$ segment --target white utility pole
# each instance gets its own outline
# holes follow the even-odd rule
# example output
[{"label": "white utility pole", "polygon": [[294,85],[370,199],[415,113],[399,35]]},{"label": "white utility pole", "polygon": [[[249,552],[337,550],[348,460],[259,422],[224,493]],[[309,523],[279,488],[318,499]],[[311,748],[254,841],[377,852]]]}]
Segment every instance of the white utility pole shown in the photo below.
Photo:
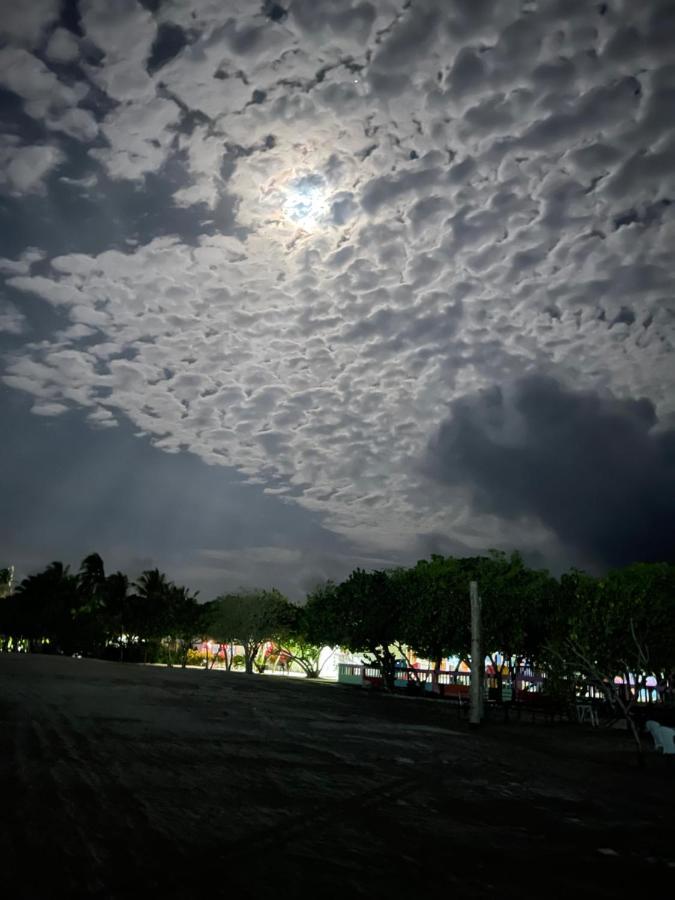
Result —
[{"label": "white utility pole", "polygon": [[478,585],[476,581],[470,581],[471,628],[471,670],[470,693],[470,706],[469,721],[471,725],[479,725],[483,716],[483,656],[481,626],[481,600],[478,590]]}]

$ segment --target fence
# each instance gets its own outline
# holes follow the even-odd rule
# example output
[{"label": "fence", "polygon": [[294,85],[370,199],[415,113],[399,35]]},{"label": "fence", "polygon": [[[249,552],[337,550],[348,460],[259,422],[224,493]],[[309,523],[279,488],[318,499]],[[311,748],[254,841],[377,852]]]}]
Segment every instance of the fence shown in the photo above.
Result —
[{"label": "fence", "polygon": [[[396,668],[394,686],[403,690],[416,690],[459,699],[468,699],[471,676],[469,672],[411,668]],[[529,667],[523,667],[516,670],[512,678],[505,674],[501,679],[493,672],[487,671],[484,682],[485,696],[490,699],[534,701],[543,690],[545,679],[544,674]],[[381,686],[383,682],[380,668],[376,665],[345,663],[338,663],[338,682],[344,684]],[[664,702],[661,693],[655,683],[640,687],[637,701],[642,704],[650,704]],[[587,684],[584,693],[586,698],[592,701],[605,701],[605,694],[599,687]],[[636,692],[636,685],[623,685],[625,695]]]},{"label": "fence", "polygon": [[[396,668],[394,684],[396,688],[409,690],[413,689],[462,699],[468,696],[470,681],[470,674],[465,672],[435,671],[431,669]],[[338,682],[348,684],[382,686],[383,681],[380,668],[376,666],[344,663],[340,663],[338,667]]]},{"label": "fence", "polygon": [[[615,681],[615,687],[620,688],[625,700],[629,700],[637,693],[637,702],[644,704],[652,704],[660,702],[663,698],[662,693],[655,684],[643,685],[638,688],[633,682],[629,685],[622,681]],[[606,698],[606,694],[600,687],[593,685],[588,685],[586,689],[586,694],[589,699],[603,702]]]},{"label": "fence", "polygon": [[[468,700],[471,677],[470,672],[409,668],[396,668],[394,683],[395,688],[406,690],[414,690],[462,700]],[[517,669],[513,679],[503,675],[501,681],[497,675],[488,672],[485,676],[484,685],[485,696],[489,699],[499,699],[498,695],[501,690],[500,700],[507,701],[515,699],[525,699],[541,693],[544,682],[544,676],[528,667]],[[374,665],[339,663],[338,668],[338,682],[344,684],[382,686],[383,682],[380,668]]]}]

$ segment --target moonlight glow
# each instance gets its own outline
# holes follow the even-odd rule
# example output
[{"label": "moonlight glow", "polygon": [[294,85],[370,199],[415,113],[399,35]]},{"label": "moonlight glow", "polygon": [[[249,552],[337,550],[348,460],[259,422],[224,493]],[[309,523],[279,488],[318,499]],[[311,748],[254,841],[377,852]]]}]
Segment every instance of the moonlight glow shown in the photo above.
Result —
[{"label": "moonlight glow", "polygon": [[599,572],[635,560],[673,558],[675,526],[675,254],[674,0],[571,2],[556,0],[229,0],[7,2],[0,29],[0,373],[0,422],[11,421],[0,442],[4,521],[0,569],[15,564],[18,582],[52,558],[75,564],[90,550],[136,578],[141,560],[208,598],[240,587],[277,587],[299,600],[324,577],[339,582],[356,566],[381,572],[436,554],[463,556],[514,547],[560,572],[570,564]]},{"label": "moonlight glow", "polygon": [[322,177],[318,175],[307,175],[295,179],[289,183],[286,189],[282,208],[285,218],[307,230],[315,228],[325,217],[327,210],[327,205],[325,183]]}]

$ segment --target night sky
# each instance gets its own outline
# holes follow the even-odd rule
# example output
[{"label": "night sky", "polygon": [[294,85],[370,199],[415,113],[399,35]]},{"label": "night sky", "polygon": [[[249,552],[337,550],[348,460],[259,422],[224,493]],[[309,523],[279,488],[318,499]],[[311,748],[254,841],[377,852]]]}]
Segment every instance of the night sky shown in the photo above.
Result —
[{"label": "night sky", "polygon": [[154,565],[208,597],[237,585],[278,586],[296,599],[323,577],[344,578],[354,566],[377,568],[409,563],[432,552],[464,554],[517,547],[534,564],[602,569],[640,559],[673,559],[675,551],[675,4],[670,0],[282,0],[115,0],[0,2],[0,456],[1,486],[0,566],[13,563],[19,577],[57,558],[75,565],[93,550],[132,577]]}]

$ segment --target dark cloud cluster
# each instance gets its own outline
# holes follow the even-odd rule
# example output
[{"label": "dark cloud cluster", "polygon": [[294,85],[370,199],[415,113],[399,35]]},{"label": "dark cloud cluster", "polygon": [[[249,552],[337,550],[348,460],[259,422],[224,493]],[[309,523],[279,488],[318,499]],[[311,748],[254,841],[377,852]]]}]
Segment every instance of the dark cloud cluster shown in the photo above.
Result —
[{"label": "dark cloud cluster", "polygon": [[611,565],[636,560],[675,560],[675,429],[659,428],[653,404],[648,399],[620,400],[608,395],[570,389],[551,377],[531,375],[506,388],[495,387],[452,401],[450,414],[430,443],[426,464],[427,473],[444,484],[469,486],[476,507],[509,520],[532,516],[554,532],[561,542],[581,554],[581,558]]}]

